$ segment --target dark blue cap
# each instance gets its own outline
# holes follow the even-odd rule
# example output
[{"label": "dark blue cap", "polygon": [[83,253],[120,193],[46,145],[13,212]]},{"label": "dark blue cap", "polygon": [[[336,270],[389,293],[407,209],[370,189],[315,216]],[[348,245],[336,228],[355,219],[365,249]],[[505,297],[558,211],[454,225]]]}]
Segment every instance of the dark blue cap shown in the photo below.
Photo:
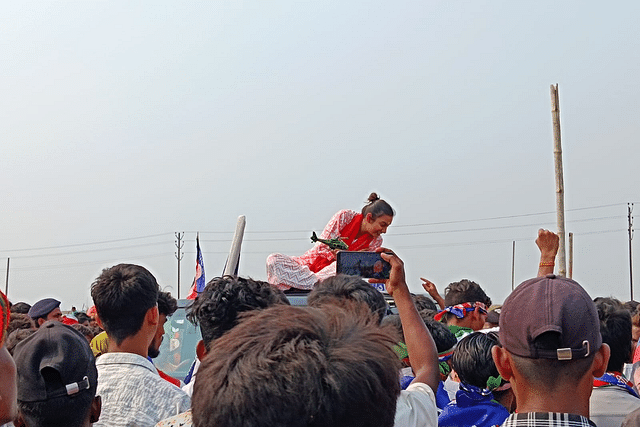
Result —
[{"label": "dark blue cap", "polygon": [[47,298],[41,300],[37,302],[32,306],[28,312],[29,317],[35,319],[45,317],[56,308],[60,306],[61,302],[55,299],[51,298]]}]

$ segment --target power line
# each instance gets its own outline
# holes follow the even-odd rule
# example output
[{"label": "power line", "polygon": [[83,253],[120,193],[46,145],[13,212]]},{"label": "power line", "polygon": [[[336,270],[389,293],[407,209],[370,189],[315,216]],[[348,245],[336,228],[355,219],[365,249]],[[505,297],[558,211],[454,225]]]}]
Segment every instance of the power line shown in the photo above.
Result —
[{"label": "power line", "polygon": [[135,237],[118,239],[113,240],[84,243],[73,244],[63,245],[44,247],[35,248],[17,249],[12,249],[0,250],[0,252],[19,252],[40,250],[57,249],[72,247],[87,246],[92,245],[112,243],[150,238],[164,236],[169,233],[163,233],[161,234],[156,234],[152,235]]}]

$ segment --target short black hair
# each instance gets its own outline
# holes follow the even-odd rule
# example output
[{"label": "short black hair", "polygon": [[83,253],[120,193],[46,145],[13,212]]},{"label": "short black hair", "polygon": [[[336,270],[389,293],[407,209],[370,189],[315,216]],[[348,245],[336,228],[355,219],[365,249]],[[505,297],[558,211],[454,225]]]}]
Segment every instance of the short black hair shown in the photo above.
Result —
[{"label": "short black hair", "polygon": [[487,388],[487,380],[491,377],[497,378],[499,374],[492,357],[491,349],[496,345],[500,346],[499,339],[495,333],[490,333],[474,332],[464,337],[457,345],[451,359],[453,368],[456,372],[463,383],[469,384],[483,389]]},{"label": "short black hair", "polygon": [[242,313],[254,310],[263,309],[278,304],[290,304],[283,292],[266,282],[230,275],[214,278],[208,282],[205,288],[197,297],[193,303],[188,309],[187,317],[193,323],[200,326],[203,342],[209,351],[211,343],[238,324]]},{"label": "short black hair", "polygon": [[120,345],[125,338],[135,335],[141,329],[147,311],[157,305],[159,291],[159,287],[155,278],[148,270],[141,266],[132,264],[119,264],[110,268],[104,269],[100,276],[95,280],[91,287],[91,294],[100,320],[110,338]]},{"label": "short black hair", "polygon": [[600,330],[603,342],[609,345],[611,354],[608,364],[607,371],[622,372],[623,365],[630,361],[632,351],[632,321],[630,312],[615,300],[608,298],[598,298],[596,305],[600,322]]},{"label": "short black hair", "polygon": [[159,314],[164,315],[168,317],[172,315],[177,311],[178,307],[177,300],[173,298],[170,292],[160,291],[158,295],[158,308]]},{"label": "short black hair", "polygon": [[441,353],[452,349],[457,343],[457,338],[449,329],[446,325],[431,318],[424,316],[425,311],[421,311],[420,314],[435,343],[438,353]]},{"label": "short black hair", "polygon": [[399,360],[392,348],[396,340],[389,329],[379,327],[377,319],[363,304],[351,302],[349,308],[328,304],[319,309],[311,307],[276,306],[251,314],[237,326],[218,340],[200,366],[192,400],[193,422],[198,427],[234,426],[239,427],[269,427],[276,426],[299,427],[390,427],[394,425],[397,398],[400,392],[398,376]]},{"label": "short black hair", "polygon": [[424,295],[412,295],[412,298],[416,307],[418,311],[425,310],[432,310],[437,312],[438,309],[434,301],[430,298]]},{"label": "short black hair", "polygon": [[308,296],[307,301],[308,305],[317,307],[326,303],[330,303],[334,300],[344,299],[363,303],[367,304],[371,311],[378,316],[379,322],[381,322],[387,311],[388,307],[383,295],[370,284],[362,279],[361,277],[342,274],[337,275],[327,278],[317,284]]}]

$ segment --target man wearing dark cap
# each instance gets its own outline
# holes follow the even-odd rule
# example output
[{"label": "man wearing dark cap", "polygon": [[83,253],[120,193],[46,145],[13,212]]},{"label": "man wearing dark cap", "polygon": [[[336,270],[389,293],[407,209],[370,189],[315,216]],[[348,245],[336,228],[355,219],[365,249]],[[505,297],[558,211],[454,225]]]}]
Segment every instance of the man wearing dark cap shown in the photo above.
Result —
[{"label": "man wearing dark cap", "polygon": [[589,402],[594,379],[603,375],[606,369],[610,354],[609,346],[603,343],[600,331],[598,314],[595,305],[585,290],[573,280],[553,275],[547,275],[529,280],[519,285],[504,302],[499,321],[501,347],[493,347],[492,356],[502,377],[511,383],[517,402],[517,412],[508,417],[503,426],[595,426],[589,419]]},{"label": "man wearing dark cap", "polygon": [[36,327],[40,327],[44,323],[49,320],[53,320],[62,321],[62,313],[59,307],[61,302],[52,298],[46,298],[37,302],[29,309],[28,314],[34,321]]},{"label": "man wearing dark cap", "polygon": [[17,396],[19,408],[18,418],[14,423],[16,427],[33,427],[47,425],[55,425],[71,427],[87,427],[98,420],[101,407],[100,397],[96,396],[98,374],[92,352],[85,338],[75,329],[56,321],[47,321],[35,333],[17,345],[14,355],[17,367],[18,383]]}]

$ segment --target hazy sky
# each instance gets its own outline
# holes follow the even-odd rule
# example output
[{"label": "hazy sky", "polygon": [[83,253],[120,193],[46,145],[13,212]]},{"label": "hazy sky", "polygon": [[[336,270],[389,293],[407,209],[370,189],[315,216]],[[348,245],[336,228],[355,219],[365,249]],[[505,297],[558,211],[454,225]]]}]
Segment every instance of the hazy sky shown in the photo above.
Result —
[{"label": "hazy sky", "polygon": [[[248,218],[239,273],[265,280],[265,258],[273,251],[298,256],[311,247],[311,230],[319,232],[338,209],[360,209],[371,191],[377,191],[398,213],[384,241],[404,259],[411,288],[421,292],[419,276],[429,277],[442,290],[451,281],[467,278],[477,281],[497,303],[512,289],[512,242],[516,240],[515,283],[536,275],[538,254],[534,241],[538,227],[556,229],[550,84],[559,84],[564,160],[566,229],[574,233],[574,277],[594,296],[610,295],[629,300],[629,251],[627,229],[627,202],[635,202],[639,211],[640,51],[639,2],[552,1],[323,1],[108,2],[78,1],[3,2],[0,8],[0,187],[0,270],[4,284],[9,256],[9,299],[33,303],[42,297],[58,297],[66,309],[91,305],[89,286],[102,269],[120,262],[141,263],[155,274],[160,284],[176,294],[177,266],[174,232],[185,232],[181,295],[186,295],[194,274],[195,232],[200,231],[207,279],[221,273],[238,215]],[[635,271],[640,282],[640,247],[634,239]]]}]

